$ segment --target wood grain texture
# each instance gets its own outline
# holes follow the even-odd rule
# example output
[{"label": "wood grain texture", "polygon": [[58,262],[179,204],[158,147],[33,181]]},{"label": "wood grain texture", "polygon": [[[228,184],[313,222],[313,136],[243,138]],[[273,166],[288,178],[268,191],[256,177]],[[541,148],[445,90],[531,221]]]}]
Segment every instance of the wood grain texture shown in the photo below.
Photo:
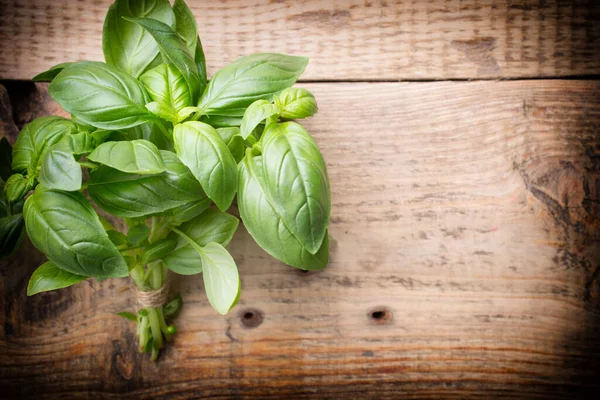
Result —
[{"label": "wood grain texture", "polygon": [[[368,0],[333,1],[253,0],[202,1],[190,0],[190,6],[197,19],[208,62],[210,73],[241,56],[256,52],[277,52],[310,56],[311,62],[302,79],[315,80],[367,80],[460,79],[525,77],[551,77],[571,75],[600,74],[600,3],[595,0],[560,1],[550,0],[483,1],[475,0]],[[0,7],[0,79],[30,79],[36,74],[60,62],[80,60],[103,60],[101,48],[101,32],[104,16],[112,0],[72,0],[57,2],[42,0],[2,0]]]},{"label": "wood grain texture", "polygon": [[26,298],[27,277],[43,259],[29,244],[0,267],[0,398],[158,398],[359,398],[376,399],[417,398],[548,399],[597,398],[600,369],[600,230],[600,82],[589,81],[536,80],[519,82],[324,84],[307,84],[319,101],[320,113],[305,123],[324,153],[330,173],[333,195],[331,264],[325,271],[305,273],[279,264],[259,249],[242,227],[229,247],[239,265],[243,287],[240,303],[224,318],[209,307],[200,276],[176,279],[174,287],[184,295],[185,309],[176,322],[179,332],[157,365],[137,354],[132,324],[113,314],[134,307],[127,281],[86,282],[64,290]]}]

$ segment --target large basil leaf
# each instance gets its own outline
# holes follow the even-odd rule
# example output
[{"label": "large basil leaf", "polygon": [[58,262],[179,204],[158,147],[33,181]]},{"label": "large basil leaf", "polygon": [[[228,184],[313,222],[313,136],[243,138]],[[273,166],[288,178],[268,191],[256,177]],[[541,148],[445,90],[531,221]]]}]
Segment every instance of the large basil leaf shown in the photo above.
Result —
[{"label": "large basil leaf", "polygon": [[100,145],[91,153],[86,157],[90,160],[118,170],[124,172],[136,174],[157,174],[165,171],[165,166],[160,153],[156,146],[147,140],[139,139],[140,140],[127,141],[107,142]]},{"label": "large basil leaf", "polygon": [[271,204],[262,185],[262,156],[252,156],[251,150],[248,150],[244,159],[240,164],[239,169],[238,208],[245,227],[257,243],[268,253],[279,260],[294,267],[306,270],[319,270],[324,268],[328,262],[329,247],[327,234],[325,236],[322,245],[318,252],[314,255],[309,252],[290,231],[283,222],[282,218]]},{"label": "large basil leaf", "polygon": [[307,118],[315,114],[318,110],[316,100],[312,94],[312,93],[305,89],[301,88],[287,88],[275,97],[274,101],[276,106],[281,110],[281,117],[291,119]]},{"label": "large basil leaf", "polygon": [[270,124],[265,130],[262,149],[262,175],[264,179],[264,188],[275,209],[291,232],[310,253],[316,253],[321,246],[329,222],[331,203],[329,181],[324,160],[315,142],[305,129],[297,123],[291,122],[280,124]]},{"label": "large basil leaf", "polygon": [[125,261],[115,246],[109,239],[97,215],[89,203],[80,192],[64,192],[49,190],[43,190],[39,189],[25,201],[24,210],[27,232],[32,243],[60,268],[72,273],[89,277],[103,278],[114,277],[124,277],[128,275],[128,268]]},{"label": "large basil leaf", "polygon": [[182,74],[173,66],[165,64],[161,65],[147,72],[140,77],[140,80],[146,89],[152,100],[167,111],[166,119],[176,123],[178,111],[183,108],[192,104],[192,100],[191,93]]},{"label": "large basil leaf", "polygon": [[[229,214],[213,209],[206,209],[202,214],[190,221],[182,225],[179,229],[199,246],[205,246],[209,243],[214,242],[226,246],[231,240],[239,224],[239,220],[235,217]],[[166,266],[174,272],[183,275],[190,275],[202,272],[202,263],[200,258],[196,249],[190,245],[189,241],[174,232],[169,237],[176,240],[177,244],[174,250],[168,255],[163,257],[163,261]]]},{"label": "large basil leaf", "polygon": [[82,177],[82,172],[81,167],[75,159],[71,150],[66,146],[59,143],[46,151],[42,159],[42,163],[39,177],[39,181],[45,188],[69,191],[75,191],[81,189]]},{"label": "large basil leaf", "polygon": [[0,258],[8,257],[14,253],[20,246],[24,238],[25,226],[23,216],[22,214],[13,214],[13,215],[0,218]]},{"label": "large basil leaf", "polygon": [[106,62],[137,78],[146,71],[160,64],[161,60],[158,47],[151,35],[139,26],[123,18],[146,17],[158,20],[169,25],[173,23],[174,18],[172,10],[168,0],[116,0],[109,10],[105,18],[102,35],[102,48]]},{"label": "large basil leaf", "polygon": [[216,131],[226,144],[234,158],[237,164],[244,157],[245,147],[246,149],[244,140],[240,134],[240,128],[236,127],[229,127],[227,128],[217,128]]},{"label": "large basil leaf", "polygon": [[49,93],[65,110],[73,114],[80,120],[95,127],[110,130],[124,129],[144,123],[154,118],[145,108],[148,99],[142,86],[136,79],[113,66],[98,62],[81,61],[69,66],[59,73],[49,86]]},{"label": "large basil leaf", "polygon": [[128,18],[128,20],[137,24],[150,33],[157,43],[163,57],[181,73],[189,88],[191,95],[194,100],[198,97],[202,88],[197,66],[192,55],[188,50],[185,43],[177,33],[168,25],[159,21],[147,18]]},{"label": "large basil leaf", "polygon": [[239,298],[240,288],[240,279],[236,263],[226,249],[221,245],[217,243],[208,243],[202,250],[201,256],[203,267],[204,286],[209,302],[218,313],[225,315],[236,303]]},{"label": "large basil leaf", "polygon": [[179,158],[191,171],[201,184],[208,197],[212,199],[221,210],[229,209],[235,195],[237,184],[237,169],[235,160],[216,130],[209,125],[201,122],[186,122],[175,126],[173,136],[176,151]]},{"label": "large basil leaf", "polygon": [[76,131],[77,127],[72,121],[56,116],[39,117],[24,127],[19,134],[13,149],[12,158],[12,168],[14,172],[22,173],[27,172],[30,176],[35,175],[37,170],[41,163],[42,156],[45,149],[57,143],[63,136]]},{"label": "large basil leaf", "polygon": [[30,296],[43,292],[59,289],[71,286],[86,279],[88,277],[71,273],[60,268],[50,261],[48,261],[37,268],[32,275],[29,281],[27,289],[27,295]]},{"label": "large basil leaf", "polygon": [[199,105],[204,114],[209,114],[231,116],[243,116],[246,108],[255,101],[261,99],[270,99],[278,92],[293,85],[304,70],[308,62],[308,58],[269,53],[260,53],[247,56],[239,59],[216,72],[210,81],[200,100]]},{"label": "large basil leaf", "polygon": [[207,80],[205,57],[200,39],[198,35],[196,22],[192,12],[191,11],[183,0],[175,0],[173,7],[173,11],[175,16],[175,30],[184,41],[190,54],[194,55],[194,59],[198,67],[198,71],[200,79],[201,87],[200,93],[204,90]]},{"label": "large basil leaf", "polygon": [[75,63],[73,62],[67,62],[63,63],[60,63],[41,73],[33,77],[32,80],[35,82],[50,82],[65,68]]},{"label": "large basil leaf", "polygon": [[138,218],[160,213],[193,202],[200,201],[206,198],[201,186],[186,166],[180,162],[174,153],[167,151],[160,151],[166,169],[164,173],[156,175],[145,175],[129,174],[104,166],[91,173],[88,183],[88,192],[95,203],[104,210],[119,217]]},{"label": "large basil leaf", "polygon": [[153,143],[155,146],[161,150],[166,150],[173,151],[173,146],[169,139],[164,134],[158,124],[163,124],[164,127],[163,121],[159,120],[149,122],[119,131],[121,133],[125,136],[127,140],[145,139]]},{"label": "large basil leaf", "polygon": [[240,128],[241,135],[245,140],[252,134],[253,130],[262,122],[268,118],[279,115],[279,108],[265,100],[257,100],[248,107],[244,114]]}]

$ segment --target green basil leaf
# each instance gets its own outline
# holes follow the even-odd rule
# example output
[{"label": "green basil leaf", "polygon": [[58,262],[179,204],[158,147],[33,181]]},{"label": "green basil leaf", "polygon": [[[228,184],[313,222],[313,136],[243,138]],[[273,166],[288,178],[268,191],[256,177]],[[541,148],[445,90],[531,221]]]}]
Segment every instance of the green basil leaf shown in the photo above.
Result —
[{"label": "green basil leaf", "polygon": [[106,62],[137,78],[145,72],[161,63],[158,46],[150,34],[139,26],[123,18],[144,17],[151,18],[170,25],[174,22],[173,12],[168,0],[116,0],[109,10],[105,18],[102,35],[102,48]]},{"label": "green basil leaf", "polygon": [[66,271],[80,275],[99,278],[118,277],[124,277],[128,275],[127,264],[115,246],[109,239],[97,215],[89,203],[80,192],[61,192],[50,190],[37,190],[34,194],[27,198],[24,209],[27,232],[32,243],[52,261]]},{"label": "green basil leaf", "polygon": [[216,72],[210,81],[200,100],[199,106],[207,115],[243,116],[246,108],[255,101],[261,99],[269,100],[277,93],[284,89],[292,86],[305,69],[308,62],[308,58],[269,53],[260,53],[247,56],[239,59]]},{"label": "green basil leaf", "polygon": [[320,248],[325,236],[330,217],[331,203],[329,181],[324,160],[315,142],[305,129],[297,123],[291,122],[280,124],[271,124],[266,128],[263,139],[262,152],[262,175],[264,179],[264,187],[273,207],[282,218],[283,222],[291,232],[310,253],[316,253]]},{"label": "green basil leaf", "polygon": [[0,140],[0,179],[6,181],[11,176],[12,172],[11,164],[12,162],[12,148],[10,144],[6,138],[2,137]]},{"label": "green basil leaf", "polygon": [[60,268],[52,262],[48,261],[37,268],[33,273],[29,281],[27,288],[27,295],[30,296],[43,292],[59,289],[71,286],[86,279],[88,277],[71,273]]},{"label": "green basil leaf", "polygon": [[282,218],[271,204],[262,185],[262,156],[252,156],[250,148],[239,166],[238,208],[244,225],[257,244],[273,257],[291,266],[306,270],[319,270],[325,268],[328,262],[329,247],[327,234],[325,236],[322,245],[318,252],[312,255],[290,231],[283,222]]},{"label": "green basil leaf", "polygon": [[232,117],[213,115],[203,115],[199,121],[204,122],[216,128],[223,127],[240,127],[242,122],[242,117]]},{"label": "green basil leaf", "polygon": [[147,18],[126,18],[127,20],[137,24],[150,33],[157,43],[161,53],[165,59],[179,71],[187,83],[193,101],[199,96],[201,88],[200,78],[198,72],[198,68],[193,57],[188,50],[185,43],[173,29],[168,25],[159,21]]},{"label": "green basil leaf", "polygon": [[170,238],[164,238],[145,247],[140,261],[143,264],[147,264],[158,260],[163,258],[172,252],[175,248],[177,244],[177,240]]},{"label": "green basil leaf", "polygon": [[[184,78],[180,72],[173,66],[165,64],[161,65],[147,72],[139,78],[146,89],[151,99],[158,104],[154,108],[161,110],[165,109],[165,117],[161,117],[176,123],[179,110],[192,104],[192,95]],[[147,105],[145,106],[154,113],[157,113]]]},{"label": "green basil leaf", "polygon": [[218,313],[225,315],[236,303],[239,297],[240,286],[240,279],[236,263],[226,249],[218,243],[210,243],[203,248],[202,255],[203,272],[205,289],[209,302]]},{"label": "green basil leaf", "polygon": [[26,172],[31,176],[35,175],[40,164],[44,150],[55,144],[62,139],[63,136],[76,131],[77,127],[72,121],[60,117],[52,116],[38,118],[23,127],[18,136],[13,149],[12,158],[12,171],[22,173]]},{"label": "green basil leaf", "polygon": [[119,217],[136,218],[157,214],[189,203],[207,199],[200,185],[190,171],[177,157],[174,153],[167,151],[159,151],[167,169],[164,173],[156,175],[145,175],[129,174],[104,166],[99,168],[91,173],[88,183],[88,192],[95,203],[104,210]]},{"label": "green basil leaf", "polygon": [[182,295],[179,295],[173,299],[163,306],[163,311],[165,319],[168,319],[173,317],[177,315],[177,314],[181,309],[183,305],[183,300],[181,296]]},{"label": "green basil leaf", "polygon": [[27,179],[23,175],[19,174],[12,174],[9,178],[4,185],[3,191],[4,189],[5,199],[12,203],[16,203],[22,200],[26,195],[33,187],[32,181]]},{"label": "green basil leaf", "polygon": [[86,154],[94,150],[95,145],[95,141],[92,135],[88,132],[84,131],[80,131],[69,135],[64,135],[58,145],[66,145],[70,152],[75,155],[79,155]]},{"label": "green basil leaf", "polygon": [[183,40],[184,40],[189,52],[194,55],[194,59],[197,65],[201,84],[200,93],[204,90],[207,82],[207,78],[205,58],[201,42],[198,35],[196,22],[192,12],[191,11],[183,0],[175,0],[173,7],[173,11],[175,16],[175,30]]},{"label": "green basil leaf", "polygon": [[210,199],[208,197],[202,198],[204,199],[194,201],[178,207],[168,210],[160,215],[165,216],[168,220],[168,224],[175,227],[179,226],[183,223],[188,221],[196,217],[209,207],[210,203]]},{"label": "green basil leaf", "polygon": [[312,93],[305,89],[301,88],[289,88],[284,90],[275,97],[274,102],[277,107],[281,110],[281,117],[285,118],[294,119],[306,118],[314,115],[318,110],[316,100]]},{"label": "green basil leaf", "polygon": [[116,313],[117,315],[134,322],[137,322],[137,316],[134,314],[133,313],[124,311],[125,312],[120,312]]},{"label": "green basil leaf", "polygon": [[164,125],[162,121],[157,120],[149,122],[130,128],[118,131],[124,134],[127,140],[145,139],[151,142],[159,149],[172,151],[173,147],[171,142],[165,135],[159,125],[160,124]]},{"label": "green basil leaf", "polygon": [[148,99],[142,86],[136,79],[112,66],[104,63],[84,61],[73,64],[59,73],[49,86],[49,93],[65,110],[74,115],[80,120],[97,128],[112,130],[123,129],[142,124],[154,118],[145,108]]},{"label": "green basil leaf", "polygon": [[271,117],[279,115],[279,108],[265,100],[257,100],[248,107],[244,114],[240,128],[241,136],[245,139],[252,134],[253,130],[262,122]]},{"label": "green basil leaf", "polygon": [[216,130],[219,135],[226,144],[231,153],[235,160],[238,164],[244,156],[245,150],[245,144],[244,140],[240,134],[240,128],[236,127],[230,127],[226,128],[217,128]]},{"label": "green basil leaf", "polygon": [[221,210],[227,210],[230,206],[235,195],[237,183],[237,169],[235,160],[216,130],[209,125],[201,122],[186,122],[175,126],[173,136],[176,152],[179,158],[191,171],[198,180],[207,194]]},{"label": "green basil leaf", "polygon": [[145,105],[146,109],[151,113],[164,120],[169,121],[175,124],[180,120],[177,114],[171,109],[165,105],[154,101]]},{"label": "green basil leaf", "polygon": [[[82,178],[82,172],[80,164],[76,161],[70,149],[67,146],[59,144],[53,146],[45,152],[42,161],[39,178],[39,182],[47,188],[68,191],[76,191],[81,188]],[[65,135],[68,137],[73,135]]]},{"label": "green basil leaf", "polygon": [[35,82],[50,82],[65,68],[75,63],[73,62],[63,62],[65,63],[60,63],[41,73],[33,77],[32,80]]},{"label": "green basil leaf", "polygon": [[106,231],[109,238],[112,243],[116,246],[120,246],[126,244],[127,244],[127,238],[122,232],[110,229]]},{"label": "green basil leaf", "polygon": [[[208,243],[215,242],[225,246],[230,242],[239,225],[239,221],[235,216],[213,209],[206,209],[201,215],[183,225],[178,229],[199,246],[206,246]],[[197,251],[194,246],[190,245],[189,241],[178,234],[174,232],[170,234],[169,238],[176,240],[176,246],[172,252],[163,258],[163,263],[174,272],[183,275],[190,275],[202,272],[202,263]]]},{"label": "green basil leaf", "polygon": [[15,253],[18,248],[20,247],[24,237],[25,227],[23,216],[22,214],[12,214],[11,216],[7,216],[0,218],[0,258],[8,257]]},{"label": "green basil leaf", "polygon": [[165,171],[165,165],[163,161],[159,150],[154,144],[146,140],[138,139],[139,140],[127,141],[107,142],[100,145],[91,153],[86,157],[90,160],[95,162],[118,170],[124,172],[136,174],[157,174]]},{"label": "green basil leaf", "polygon": [[135,246],[139,245],[145,241],[149,237],[150,233],[150,229],[147,225],[143,224],[139,224],[128,230],[127,236],[127,240],[130,245]]}]

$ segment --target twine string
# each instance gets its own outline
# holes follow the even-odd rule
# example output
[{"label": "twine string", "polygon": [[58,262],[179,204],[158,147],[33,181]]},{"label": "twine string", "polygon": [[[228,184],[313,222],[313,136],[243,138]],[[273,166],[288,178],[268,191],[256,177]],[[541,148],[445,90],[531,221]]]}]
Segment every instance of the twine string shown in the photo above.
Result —
[{"label": "twine string", "polygon": [[146,291],[137,290],[137,301],[141,308],[158,308],[162,306],[167,303],[169,292],[167,281],[162,287],[156,290]]}]

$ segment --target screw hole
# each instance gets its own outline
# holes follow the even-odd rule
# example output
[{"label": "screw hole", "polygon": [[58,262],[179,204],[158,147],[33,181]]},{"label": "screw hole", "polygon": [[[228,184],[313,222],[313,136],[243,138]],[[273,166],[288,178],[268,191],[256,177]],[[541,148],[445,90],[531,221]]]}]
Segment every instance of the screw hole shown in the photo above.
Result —
[{"label": "screw hole", "polygon": [[379,307],[375,309],[374,309],[369,312],[369,314],[372,320],[377,324],[386,324],[392,321],[392,314],[390,310],[388,308],[384,307]]},{"label": "screw hole", "polygon": [[250,328],[254,328],[262,324],[263,320],[263,316],[262,312],[256,309],[248,309],[240,312],[239,316],[242,323],[245,327]]}]

